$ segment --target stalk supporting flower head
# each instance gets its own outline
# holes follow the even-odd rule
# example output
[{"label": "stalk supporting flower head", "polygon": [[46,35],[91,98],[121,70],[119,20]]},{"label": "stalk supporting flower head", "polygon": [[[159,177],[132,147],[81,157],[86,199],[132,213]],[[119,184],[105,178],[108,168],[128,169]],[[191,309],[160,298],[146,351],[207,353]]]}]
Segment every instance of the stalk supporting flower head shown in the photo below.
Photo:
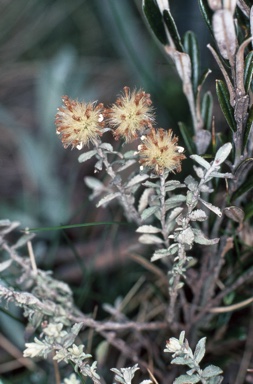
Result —
[{"label": "stalk supporting flower head", "polygon": [[109,123],[115,130],[114,135],[117,140],[121,136],[126,142],[130,142],[134,140],[148,128],[152,127],[154,120],[153,108],[151,107],[152,103],[150,95],[141,90],[130,93],[130,89],[128,87],[124,87],[124,94],[120,96],[109,110]]},{"label": "stalk supporting flower head", "polygon": [[78,102],[77,100],[72,100],[67,96],[63,96],[62,100],[64,105],[58,109],[58,113],[56,115],[55,123],[57,127],[56,132],[61,135],[61,140],[63,144],[64,148],[66,148],[71,145],[74,148],[80,149],[84,146],[89,144],[89,142],[94,142],[98,137],[102,135],[102,131],[101,129],[104,125],[104,108],[103,104],[96,105],[95,102],[91,103]]},{"label": "stalk supporting flower head", "polygon": [[156,131],[153,127],[147,136],[142,136],[142,144],[138,147],[140,159],[139,162],[143,165],[154,169],[157,174],[161,174],[165,171],[174,172],[174,171],[181,172],[181,161],[186,158],[182,152],[184,148],[177,146],[178,139],[173,133],[171,129],[167,131],[161,128]]}]

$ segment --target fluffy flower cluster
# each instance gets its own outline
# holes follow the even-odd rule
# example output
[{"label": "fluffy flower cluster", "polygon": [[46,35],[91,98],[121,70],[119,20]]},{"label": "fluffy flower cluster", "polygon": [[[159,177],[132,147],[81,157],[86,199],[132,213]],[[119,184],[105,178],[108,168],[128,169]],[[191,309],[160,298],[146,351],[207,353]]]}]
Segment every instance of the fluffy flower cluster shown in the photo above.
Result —
[{"label": "fluffy flower cluster", "polygon": [[144,91],[134,92],[130,93],[130,89],[128,87],[124,87],[124,93],[117,99],[115,103],[109,111],[109,123],[115,130],[114,135],[117,140],[121,136],[126,142],[130,142],[135,139],[147,129],[151,127],[154,121],[153,110],[151,106],[152,102],[149,94],[145,93]]},{"label": "fluffy flower cluster", "polygon": [[184,148],[177,146],[178,138],[174,136],[172,130],[167,131],[161,128],[156,131],[153,127],[147,136],[142,136],[142,144],[138,147],[140,158],[140,163],[144,166],[154,169],[157,174],[161,174],[166,171],[175,172],[173,171],[181,172],[181,162],[186,156],[182,153]]},{"label": "fluffy flower cluster", "polygon": [[104,109],[103,104],[100,104],[79,102],[75,100],[71,100],[68,96],[63,96],[62,100],[64,105],[58,109],[58,112],[56,116],[55,123],[57,127],[56,132],[61,135],[61,140],[63,144],[64,148],[66,148],[71,145],[74,148],[80,149],[84,146],[89,144],[89,142],[95,142],[102,133],[101,129],[104,125]]}]

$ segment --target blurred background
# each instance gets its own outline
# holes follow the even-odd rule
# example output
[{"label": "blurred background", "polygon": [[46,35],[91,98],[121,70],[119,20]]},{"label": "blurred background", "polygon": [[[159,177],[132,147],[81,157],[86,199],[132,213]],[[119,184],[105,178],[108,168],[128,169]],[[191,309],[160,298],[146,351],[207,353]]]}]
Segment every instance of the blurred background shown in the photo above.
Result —
[{"label": "blurred background", "polygon": [[[107,105],[113,102],[124,86],[140,88],[151,94],[157,117],[158,125],[164,128],[173,128],[177,133],[177,122],[182,120],[190,124],[190,116],[178,76],[147,28],[141,9],[141,0],[0,0],[0,213],[0,217],[20,221],[22,228],[46,228],[63,225],[113,220],[123,220],[121,213],[112,208],[96,210],[95,203],[88,200],[89,191],[83,182],[84,176],[93,175],[92,163],[79,164],[76,159],[80,153],[76,150],[64,150],[59,139],[55,133],[54,118],[62,96],[67,94],[70,98],[88,101],[97,100]],[[95,304],[106,301],[113,302],[119,295],[124,295],[143,273],[141,267],[126,264],[126,249],[129,243],[128,230],[133,235],[131,228],[120,229],[116,226],[102,227],[98,226],[61,231],[50,230],[38,232],[34,245],[39,265],[44,268],[54,269],[55,276],[73,285],[77,303],[85,312],[93,309]],[[201,47],[203,67],[207,66],[210,55],[205,46],[208,40],[208,33],[195,0],[173,0],[171,6],[181,34],[190,29],[197,33]],[[2,339],[0,351],[0,375],[12,375],[11,383],[22,382],[20,368],[22,364],[14,366],[13,348],[23,349],[23,324],[11,323],[10,316],[0,313],[0,324],[2,328],[1,338],[5,335],[12,344],[11,350]]]}]

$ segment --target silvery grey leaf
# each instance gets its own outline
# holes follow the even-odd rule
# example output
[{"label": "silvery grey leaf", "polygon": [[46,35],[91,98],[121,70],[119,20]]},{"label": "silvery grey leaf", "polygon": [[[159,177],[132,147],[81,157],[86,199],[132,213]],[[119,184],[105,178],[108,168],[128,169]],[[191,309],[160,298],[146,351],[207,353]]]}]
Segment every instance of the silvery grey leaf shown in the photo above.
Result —
[{"label": "silvery grey leaf", "polygon": [[202,337],[198,342],[195,349],[194,355],[194,359],[198,365],[203,358],[205,354],[206,337]]},{"label": "silvery grey leaf", "polygon": [[202,157],[198,155],[191,155],[190,158],[197,162],[199,164],[203,167],[208,170],[211,166],[210,166],[209,162],[208,162]]},{"label": "silvery grey leaf", "polygon": [[116,193],[112,193],[108,195],[107,195],[100,200],[96,205],[96,207],[99,207],[106,204],[116,198],[120,196],[121,196],[120,192],[114,192]]},{"label": "silvery grey leaf", "polygon": [[210,365],[208,366],[203,370],[202,375],[204,378],[208,378],[220,375],[220,374],[224,372],[218,367],[214,365]]},{"label": "silvery grey leaf", "polygon": [[171,255],[171,252],[167,249],[163,249],[161,250],[155,251],[152,257],[151,258],[151,262],[153,262],[166,257]]},{"label": "silvery grey leaf", "polygon": [[206,151],[211,141],[211,134],[209,131],[202,129],[200,131],[199,129],[195,135],[194,140],[197,148],[197,152],[200,154],[202,154],[206,153]]},{"label": "silvery grey leaf", "polygon": [[221,210],[217,207],[208,202],[207,202],[204,200],[200,198],[199,197],[199,201],[203,202],[201,203],[203,204],[210,210],[212,211],[220,217],[222,216],[222,214]]},{"label": "silvery grey leaf", "polygon": [[12,261],[14,260],[10,259],[5,261],[0,263],[0,272],[3,272],[5,269],[9,268],[12,263]]},{"label": "silvery grey leaf", "polygon": [[173,384],[194,384],[200,382],[200,376],[196,374],[194,374],[190,376],[186,375],[182,375],[177,378],[173,381]]},{"label": "silvery grey leaf", "polygon": [[103,163],[102,159],[101,159],[97,161],[94,167],[96,170],[101,171],[103,167]]},{"label": "silvery grey leaf", "polygon": [[113,148],[111,144],[109,143],[103,143],[98,146],[103,149],[104,149],[109,152],[113,152]]},{"label": "silvery grey leaf", "polygon": [[177,218],[183,210],[183,207],[177,207],[170,213],[169,218],[169,220],[173,220]]},{"label": "silvery grey leaf", "polygon": [[158,228],[151,225],[143,225],[139,227],[136,231],[136,232],[141,233],[157,233],[161,232],[161,229]]},{"label": "silvery grey leaf", "polygon": [[153,206],[146,208],[141,214],[141,216],[142,220],[146,220],[149,217],[154,214],[159,210],[159,206]]},{"label": "silvery grey leaf", "polygon": [[170,180],[165,183],[165,188],[166,192],[168,192],[177,189],[175,188],[180,188],[185,187],[185,185],[180,183],[179,181],[175,180]]},{"label": "silvery grey leaf", "polygon": [[4,227],[9,226],[11,225],[11,221],[8,219],[1,219],[0,222],[0,227]]},{"label": "silvery grey leaf", "polygon": [[186,201],[186,196],[181,194],[177,194],[179,195],[175,195],[169,198],[165,201],[165,205],[168,205],[174,203],[172,204],[177,203],[181,203]]},{"label": "silvery grey leaf", "polygon": [[84,181],[86,185],[90,188],[94,190],[103,190],[104,188],[104,187],[103,183],[96,178],[89,176],[88,176],[84,178]]},{"label": "silvery grey leaf", "polygon": [[124,153],[123,157],[126,159],[130,159],[134,157],[136,157],[136,151],[132,150],[130,151],[128,151]]},{"label": "silvery grey leaf", "polygon": [[139,237],[139,242],[141,242],[143,244],[162,244],[163,242],[163,240],[157,236],[148,234],[144,234]]},{"label": "silvery grey leaf", "polygon": [[125,187],[128,188],[133,186],[134,185],[139,184],[143,181],[149,178],[149,175],[145,174],[140,174],[142,175],[137,175],[134,177],[127,183]]},{"label": "silvery grey leaf", "polygon": [[143,192],[139,200],[138,207],[138,211],[139,213],[143,212],[143,210],[147,207],[149,203],[149,199],[155,192],[153,188],[146,188]]},{"label": "silvery grey leaf", "polygon": [[[2,220],[3,226],[2,224],[3,227],[4,228],[0,230],[1,235],[4,235],[10,232],[20,225],[21,224],[17,221],[9,222],[9,220]],[[7,223],[8,222],[7,226],[5,223]]]},{"label": "silvery grey leaf", "polygon": [[218,165],[222,164],[226,159],[229,155],[232,149],[232,144],[229,142],[220,147],[215,156],[213,163],[215,166]]},{"label": "silvery grey leaf", "polygon": [[231,60],[236,52],[237,42],[234,22],[232,13],[226,9],[222,9],[215,12],[212,20],[214,36],[220,52],[223,57],[228,60]]},{"label": "silvery grey leaf", "polygon": [[185,365],[185,358],[181,357],[177,357],[175,358],[170,362],[173,364],[181,365]]},{"label": "silvery grey leaf", "polygon": [[195,191],[197,189],[198,183],[191,175],[190,175],[186,177],[184,181],[184,182],[190,190]]},{"label": "silvery grey leaf", "polygon": [[189,227],[181,231],[177,237],[177,241],[182,244],[185,244],[191,246],[193,244],[194,238],[195,237],[193,231],[191,227]]},{"label": "silvery grey leaf", "polygon": [[188,215],[190,216],[188,216],[191,221],[205,221],[207,219],[207,215],[206,214],[203,210],[199,209],[197,209],[193,211]]},{"label": "silvery grey leaf", "polygon": [[220,238],[208,239],[201,230],[194,228],[192,228],[192,230],[194,234],[194,242],[199,243],[197,244],[208,245],[213,245],[218,243]]},{"label": "silvery grey leaf", "polygon": [[25,234],[19,238],[17,242],[10,248],[15,249],[16,249],[20,248],[25,245],[26,245],[28,241],[32,240],[35,236],[35,234],[33,233],[27,233],[29,234]]},{"label": "silvery grey leaf", "polygon": [[126,162],[126,163],[117,169],[117,172],[120,172],[126,169],[132,165],[136,163],[136,161],[134,160],[129,160],[127,161]]},{"label": "silvery grey leaf", "polygon": [[78,158],[78,162],[81,163],[86,161],[93,157],[97,152],[96,150],[92,150],[81,154]]},{"label": "silvery grey leaf", "polygon": [[160,188],[160,185],[149,181],[145,181],[142,185],[147,187],[156,188]]},{"label": "silvery grey leaf", "polygon": [[193,168],[197,176],[201,179],[204,177],[204,172],[203,168],[198,167],[194,165],[193,164]]},{"label": "silvery grey leaf", "polygon": [[215,191],[206,184],[202,184],[199,188],[199,191],[205,193],[213,193],[211,192]]}]

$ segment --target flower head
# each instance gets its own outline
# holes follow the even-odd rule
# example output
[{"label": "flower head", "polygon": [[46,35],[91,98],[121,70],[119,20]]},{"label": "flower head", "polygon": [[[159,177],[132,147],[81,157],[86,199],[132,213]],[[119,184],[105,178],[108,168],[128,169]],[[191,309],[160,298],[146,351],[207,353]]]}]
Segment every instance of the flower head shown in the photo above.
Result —
[{"label": "flower head", "polygon": [[88,103],[80,102],[76,100],[72,100],[67,96],[63,96],[62,100],[64,105],[58,109],[58,113],[56,115],[55,123],[57,127],[56,133],[61,135],[61,140],[63,144],[64,148],[66,148],[71,145],[74,148],[80,149],[91,142],[94,142],[102,133],[101,129],[104,125],[104,118],[103,114],[104,110],[103,104]]},{"label": "flower head", "polygon": [[181,170],[181,160],[185,159],[185,156],[182,152],[183,148],[177,146],[178,138],[174,136],[172,130],[167,131],[161,128],[156,131],[153,127],[150,132],[147,136],[142,136],[142,144],[137,148],[139,149],[140,163],[144,166],[146,166],[154,169],[157,174],[162,174],[166,170],[173,172],[175,171],[180,172]]},{"label": "flower head", "polygon": [[114,129],[115,127],[114,135],[117,140],[121,136],[126,142],[130,142],[137,138],[138,134],[142,134],[146,128],[151,127],[154,120],[152,106],[151,108],[152,102],[150,98],[150,95],[141,90],[137,92],[135,91],[131,93],[129,87],[124,87],[124,94],[119,97],[113,105],[109,111],[109,123]]}]

